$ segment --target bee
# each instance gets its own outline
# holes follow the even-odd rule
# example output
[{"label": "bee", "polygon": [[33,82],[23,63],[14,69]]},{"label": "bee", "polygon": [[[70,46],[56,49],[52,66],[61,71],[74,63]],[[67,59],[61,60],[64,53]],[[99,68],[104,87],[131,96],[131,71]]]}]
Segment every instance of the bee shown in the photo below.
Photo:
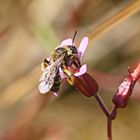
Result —
[{"label": "bee", "polygon": [[44,74],[41,78],[40,81],[46,82],[44,83],[46,88],[45,93],[49,91],[56,92],[59,90],[61,83],[61,79],[59,69],[60,67],[61,69],[66,76],[69,83],[72,84],[73,84],[72,74],[68,69],[67,71],[67,67],[69,67],[73,65],[78,68],[81,65],[78,56],[78,52],[76,48],[73,44],[75,36],[77,32],[75,32],[75,34],[73,38],[72,45],[63,46],[61,47],[57,47],[51,54],[49,60],[48,59],[44,59],[44,62],[42,64],[42,69],[45,69],[45,73]]}]

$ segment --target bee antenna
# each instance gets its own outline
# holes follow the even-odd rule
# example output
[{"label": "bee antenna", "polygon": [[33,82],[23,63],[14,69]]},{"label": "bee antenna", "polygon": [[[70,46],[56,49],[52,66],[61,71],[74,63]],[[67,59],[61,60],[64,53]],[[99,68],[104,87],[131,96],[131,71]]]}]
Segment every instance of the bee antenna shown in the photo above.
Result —
[{"label": "bee antenna", "polygon": [[72,41],[72,45],[74,45],[74,41],[77,34],[77,31],[75,31]]}]

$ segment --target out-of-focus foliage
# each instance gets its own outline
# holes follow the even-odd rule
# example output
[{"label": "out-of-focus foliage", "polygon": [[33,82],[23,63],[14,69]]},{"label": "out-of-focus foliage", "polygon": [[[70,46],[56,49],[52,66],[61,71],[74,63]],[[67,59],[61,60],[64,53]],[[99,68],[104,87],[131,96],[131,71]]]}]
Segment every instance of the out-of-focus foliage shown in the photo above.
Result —
[{"label": "out-of-focus foliage", "polygon": [[[109,107],[111,106],[111,99],[121,81],[127,74],[127,67],[131,64],[135,66],[140,59],[140,27],[140,14],[139,10],[140,4],[138,1],[128,0],[76,0],[69,1],[65,0],[5,0],[0,2],[0,63],[1,61],[0,76],[0,140],[89,140],[98,139],[102,140],[106,138],[106,126],[103,114],[94,99],[95,98],[87,99],[80,95],[73,87],[67,86],[62,86],[61,91],[61,95],[58,97],[54,97],[49,93],[45,95],[41,95],[38,90],[38,81],[41,74],[40,65],[44,58],[49,56],[50,52],[64,39],[73,36],[75,30],[78,30],[78,34],[75,41],[77,45],[83,36],[88,36],[96,31],[109,20],[113,19],[116,14],[123,11],[128,6],[135,5],[133,7],[120,17],[115,19],[116,20],[116,24],[112,21],[105,31],[101,30],[103,33],[92,39],[84,56],[84,63],[88,64],[89,71],[99,83],[101,95]],[[127,108],[118,112],[118,116],[113,125],[113,134],[114,140],[139,140],[140,138],[139,132],[140,110],[139,82],[138,82],[131,100]],[[126,14],[130,16],[123,16]]]}]

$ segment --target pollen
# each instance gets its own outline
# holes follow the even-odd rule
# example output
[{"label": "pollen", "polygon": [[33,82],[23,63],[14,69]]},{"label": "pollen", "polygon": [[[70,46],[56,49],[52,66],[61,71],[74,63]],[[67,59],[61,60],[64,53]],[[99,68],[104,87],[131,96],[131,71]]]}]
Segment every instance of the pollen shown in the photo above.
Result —
[{"label": "pollen", "polygon": [[41,70],[44,71],[44,70],[47,66],[47,64],[45,63],[41,63]]}]

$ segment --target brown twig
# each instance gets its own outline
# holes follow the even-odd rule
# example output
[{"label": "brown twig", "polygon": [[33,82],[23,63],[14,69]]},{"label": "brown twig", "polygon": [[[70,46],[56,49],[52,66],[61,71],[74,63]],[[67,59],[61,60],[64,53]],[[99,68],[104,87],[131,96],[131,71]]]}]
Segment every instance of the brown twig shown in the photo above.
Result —
[{"label": "brown twig", "polygon": [[95,31],[90,32],[88,35],[90,41],[91,41],[96,38],[103,34],[104,33],[111,29],[115,26],[119,24],[119,23],[123,21],[127,18],[134,14],[140,10],[140,1],[138,0],[137,0],[133,2],[128,5],[117,13],[105,21],[95,29],[93,30]]}]

